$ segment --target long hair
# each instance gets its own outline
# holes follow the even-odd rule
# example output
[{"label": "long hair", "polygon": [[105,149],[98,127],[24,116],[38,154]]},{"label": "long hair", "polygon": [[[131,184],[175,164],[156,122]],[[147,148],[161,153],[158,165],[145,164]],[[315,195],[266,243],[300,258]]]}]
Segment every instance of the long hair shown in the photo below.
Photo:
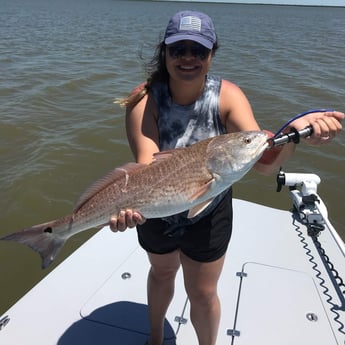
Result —
[{"label": "long hair", "polygon": [[[161,41],[156,47],[155,52],[152,58],[149,62],[145,64],[145,68],[148,75],[146,82],[141,84],[130,93],[126,98],[116,99],[114,103],[118,103],[123,107],[128,107],[136,105],[149,91],[152,86],[157,83],[168,83],[169,79],[169,75],[166,66],[166,45],[164,41]],[[219,47],[218,40],[217,40],[212,49],[212,56],[214,56],[216,51]]]}]

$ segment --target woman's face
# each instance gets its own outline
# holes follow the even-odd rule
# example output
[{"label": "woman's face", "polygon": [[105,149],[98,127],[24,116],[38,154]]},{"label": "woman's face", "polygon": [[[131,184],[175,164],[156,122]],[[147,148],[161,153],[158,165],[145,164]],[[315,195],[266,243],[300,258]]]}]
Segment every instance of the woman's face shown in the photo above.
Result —
[{"label": "woman's face", "polygon": [[166,67],[170,76],[170,78],[176,81],[192,81],[199,78],[204,78],[209,70],[212,58],[211,50],[196,42],[187,40],[183,40],[166,46]]}]

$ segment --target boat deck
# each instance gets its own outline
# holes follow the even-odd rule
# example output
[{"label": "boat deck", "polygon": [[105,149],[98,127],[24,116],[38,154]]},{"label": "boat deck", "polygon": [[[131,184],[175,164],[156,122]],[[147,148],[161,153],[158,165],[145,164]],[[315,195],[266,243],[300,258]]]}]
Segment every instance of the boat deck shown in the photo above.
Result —
[{"label": "boat deck", "polygon": [[[219,291],[222,307],[222,315],[217,344],[254,345],[298,344],[328,345],[345,344],[345,324],[344,293],[339,292],[342,287],[333,282],[312,240],[306,233],[306,227],[296,220],[291,212],[278,210],[245,201],[234,199],[234,230],[219,285]],[[144,345],[148,336],[146,293],[146,278],[149,265],[146,254],[138,245],[134,229],[115,234],[105,227],[95,235],[54,270],[12,307],[0,320],[9,320],[0,331],[0,345],[30,344],[87,345]],[[189,317],[189,305],[183,285],[181,269],[177,275],[175,296],[167,314],[165,329],[165,345],[198,345]],[[331,258],[338,272],[345,272],[345,260],[328,231],[323,231],[319,237],[327,253],[332,253]]]}]

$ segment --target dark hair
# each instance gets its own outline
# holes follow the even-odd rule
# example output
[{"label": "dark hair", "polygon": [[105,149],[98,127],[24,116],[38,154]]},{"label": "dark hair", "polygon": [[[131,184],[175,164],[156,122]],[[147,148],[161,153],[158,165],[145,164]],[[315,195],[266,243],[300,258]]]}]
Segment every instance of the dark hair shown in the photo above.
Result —
[{"label": "dark hair", "polygon": [[[149,91],[152,85],[161,82],[166,84],[169,80],[169,75],[166,66],[166,45],[164,41],[161,41],[156,47],[155,52],[152,58],[149,62],[145,64],[145,68],[148,75],[146,82],[140,89],[133,92],[127,97],[123,99],[116,100],[115,103],[119,103],[123,107],[133,106],[139,102]],[[214,56],[216,51],[219,48],[218,39],[213,46],[212,51],[212,56]]]}]

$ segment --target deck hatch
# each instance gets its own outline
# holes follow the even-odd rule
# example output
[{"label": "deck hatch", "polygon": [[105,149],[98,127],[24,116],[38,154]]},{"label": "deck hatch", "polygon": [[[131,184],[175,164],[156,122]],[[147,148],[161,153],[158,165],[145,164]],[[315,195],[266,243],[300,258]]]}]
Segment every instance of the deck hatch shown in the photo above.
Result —
[{"label": "deck hatch", "polygon": [[308,275],[302,272],[254,263],[246,263],[243,267],[243,271],[247,275],[242,275],[239,293],[238,307],[234,328],[240,332],[240,336],[234,337],[232,344],[236,345],[263,344],[275,344],[286,345],[295,344],[332,345],[337,343],[313,279]]}]

